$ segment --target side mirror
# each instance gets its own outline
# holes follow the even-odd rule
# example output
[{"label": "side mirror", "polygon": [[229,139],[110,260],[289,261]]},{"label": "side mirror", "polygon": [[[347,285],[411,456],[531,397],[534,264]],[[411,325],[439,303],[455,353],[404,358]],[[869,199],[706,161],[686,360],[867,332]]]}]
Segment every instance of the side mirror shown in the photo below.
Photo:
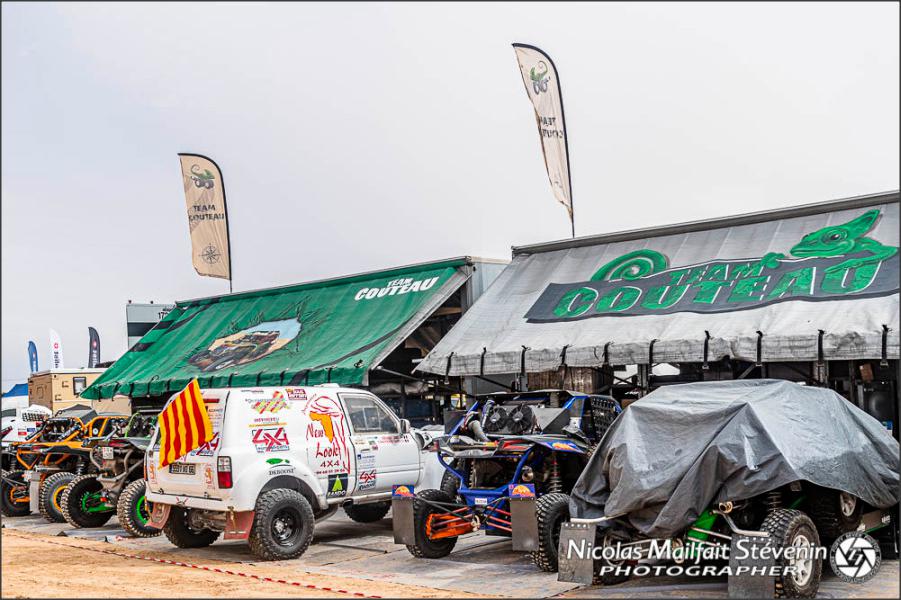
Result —
[{"label": "side mirror", "polygon": [[411,427],[410,421],[406,419],[400,419],[400,434],[405,434],[410,433]]}]

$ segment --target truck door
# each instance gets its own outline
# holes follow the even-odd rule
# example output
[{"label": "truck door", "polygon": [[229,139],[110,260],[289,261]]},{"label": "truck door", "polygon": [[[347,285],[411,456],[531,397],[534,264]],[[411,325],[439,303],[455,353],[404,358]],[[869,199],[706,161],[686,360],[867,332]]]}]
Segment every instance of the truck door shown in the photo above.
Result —
[{"label": "truck door", "polygon": [[351,425],[356,462],[357,494],[365,494],[391,491],[393,485],[406,485],[415,484],[418,478],[420,453],[418,445],[412,434],[400,434],[400,422],[391,410],[375,397],[367,394],[340,394]]}]

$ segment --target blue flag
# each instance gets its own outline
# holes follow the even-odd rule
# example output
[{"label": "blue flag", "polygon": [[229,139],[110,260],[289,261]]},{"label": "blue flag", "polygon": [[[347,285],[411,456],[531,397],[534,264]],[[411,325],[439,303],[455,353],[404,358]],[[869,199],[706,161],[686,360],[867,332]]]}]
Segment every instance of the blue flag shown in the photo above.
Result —
[{"label": "blue flag", "polygon": [[28,341],[28,352],[30,367],[30,372],[33,373],[39,371],[38,362],[38,358],[36,346],[33,341]]}]

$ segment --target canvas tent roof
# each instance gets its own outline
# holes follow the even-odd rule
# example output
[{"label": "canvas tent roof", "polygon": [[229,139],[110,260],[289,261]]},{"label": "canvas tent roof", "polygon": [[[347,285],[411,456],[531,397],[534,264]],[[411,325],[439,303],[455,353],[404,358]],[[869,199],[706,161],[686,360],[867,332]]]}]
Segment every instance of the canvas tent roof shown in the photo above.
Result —
[{"label": "canvas tent roof", "polygon": [[119,392],[133,397],[152,396],[178,391],[197,377],[202,388],[261,385],[313,385],[328,381],[344,384],[366,384],[369,368],[377,365],[455,292],[472,274],[472,259],[464,257],[308,283],[181,302],[80,396],[87,399],[108,398]]},{"label": "canvas tent roof", "polygon": [[497,374],[556,370],[564,361],[570,367],[671,362],[698,362],[729,357],[752,361],[806,361],[819,359],[899,358],[899,208],[897,191],[768,212],[514,248],[512,263],[416,369],[448,375]]},{"label": "canvas tent roof", "polygon": [[2,395],[4,397],[19,397],[28,395],[28,383],[20,383],[14,385],[10,390]]}]

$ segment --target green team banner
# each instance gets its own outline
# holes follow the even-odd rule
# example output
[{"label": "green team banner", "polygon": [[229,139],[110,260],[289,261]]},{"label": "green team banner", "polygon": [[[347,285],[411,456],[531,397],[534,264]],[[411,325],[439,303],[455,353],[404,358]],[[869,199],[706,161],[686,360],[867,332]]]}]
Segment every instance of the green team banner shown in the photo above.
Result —
[{"label": "green team banner", "polygon": [[87,399],[109,398],[118,393],[134,397],[153,396],[179,391],[196,377],[202,388],[277,385],[312,385],[329,382],[349,385],[366,383],[369,367],[376,365],[466,281],[470,273],[466,258],[312,283],[177,303],[173,310],[82,394]]}]

